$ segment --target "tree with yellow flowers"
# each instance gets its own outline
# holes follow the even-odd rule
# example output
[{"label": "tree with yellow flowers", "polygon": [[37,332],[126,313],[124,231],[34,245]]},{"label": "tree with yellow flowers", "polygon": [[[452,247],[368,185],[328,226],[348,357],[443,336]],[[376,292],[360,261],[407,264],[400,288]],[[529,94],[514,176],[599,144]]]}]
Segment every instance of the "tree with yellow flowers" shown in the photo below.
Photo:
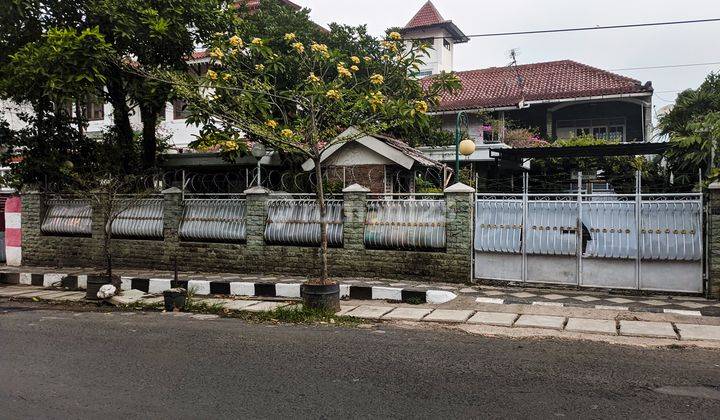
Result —
[{"label": "tree with yellow flowers", "polygon": [[298,154],[315,162],[317,203],[320,210],[322,270],[317,281],[320,285],[333,283],[328,276],[326,203],[323,189],[321,158],[324,149],[331,144],[355,140],[352,136],[339,137],[349,127],[355,127],[360,133],[369,135],[391,131],[397,127],[429,126],[428,110],[438,103],[441,93],[459,88],[459,81],[454,75],[444,74],[434,78],[431,86],[426,91],[412,75],[417,71],[426,48],[419,44],[406,44],[399,33],[390,31],[385,39],[379,40],[365,34],[359,38],[356,31],[344,27],[337,30],[341,35],[325,34],[328,43],[303,38],[291,32],[275,39],[252,37],[244,38],[236,34],[218,34],[210,48],[211,64],[206,74],[199,79],[176,75],[173,81],[180,96],[187,98],[192,115],[189,121],[204,126],[201,137],[193,147],[218,147],[229,160],[247,153],[255,142],[261,142],[269,148]]}]

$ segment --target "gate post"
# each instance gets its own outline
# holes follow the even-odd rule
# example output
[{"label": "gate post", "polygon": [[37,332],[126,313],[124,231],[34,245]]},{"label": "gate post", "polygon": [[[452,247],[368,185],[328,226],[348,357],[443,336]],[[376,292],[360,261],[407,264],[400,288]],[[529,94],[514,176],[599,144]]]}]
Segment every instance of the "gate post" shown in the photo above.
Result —
[{"label": "gate post", "polygon": [[183,209],[183,191],[175,187],[173,187],[162,191],[163,199],[163,231],[165,259],[164,263],[169,265],[170,269],[173,269],[179,253],[179,230]]},{"label": "gate post", "polygon": [[444,190],[445,195],[447,216],[446,217],[446,252],[452,255],[453,264],[457,266],[458,278],[465,278],[468,283],[473,280],[473,269],[472,265],[473,259],[473,243],[474,205],[475,189],[466,185],[461,183],[457,183]]},{"label": "gate post", "polygon": [[709,246],[706,251],[709,255],[708,278],[707,293],[709,298],[716,299],[720,299],[720,182],[715,182],[709,185],[709,200],[708,204],[709,208],[709,230],[707,233],[709,237]]}]

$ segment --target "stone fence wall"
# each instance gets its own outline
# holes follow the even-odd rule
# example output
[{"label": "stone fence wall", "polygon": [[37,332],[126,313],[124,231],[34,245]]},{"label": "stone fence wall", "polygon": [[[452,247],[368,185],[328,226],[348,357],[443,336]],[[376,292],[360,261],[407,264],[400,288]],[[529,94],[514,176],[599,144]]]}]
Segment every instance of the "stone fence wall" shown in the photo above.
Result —
[{"label": "stone fence wall", "polygon": [[[264,238],[269,191],[259,188],[246,191],[247,208],[246,221],[247,231],[245,243],[214,243],[181,241],[178,232],[183,210],[182,194],[177,188],[164,191],[164,240],[138,240],[116,239],[112,241],[115,267],[171,270],[176,259],[179,271],[227,272],[247,274],[287,274],[312,276],[320,273],[320,249],[309,247],[267,245]],[[366,249],[364,235],[368,196],[368,191],[356,184],[343,191],[345,220],[343,226],[344,246],[328,250],[330,275],[337,277],[371,277],[464,283],[471,281],[472,231],[474,190],[464,185],[458,184],[446,189],[446,250],[431,252]],[[23,264],[33,266],[78,267],[103,267],[102,246],[105,231],[99,211],[93,211],[92,237],[49,236],[41,233],[44,195],[30,192],[22,195]]]}]

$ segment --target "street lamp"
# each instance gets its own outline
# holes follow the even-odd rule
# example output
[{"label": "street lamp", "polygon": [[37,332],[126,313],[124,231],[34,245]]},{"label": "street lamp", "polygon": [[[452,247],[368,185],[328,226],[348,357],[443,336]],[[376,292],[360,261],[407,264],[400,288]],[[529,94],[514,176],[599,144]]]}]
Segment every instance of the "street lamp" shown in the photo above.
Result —
[{"label": "street lamp", "polygon": [[467,156],[472,155],[475,151],[476,146],[474,141],[468,138],[461,141],[462,133],[461,126],[465,126],[465,131],[469,133],[469,122],[465,111],[460,111],[457,116],[455,131],[455,183],[460,183],[460,154]]},{"label": "street lamp", "polygon": [[258,184],[259,188],[262,186],[261,181],[261,159],[266,156],[266,149],[264,145],[260,143],[256,143],[252,148],[251,153],[257,160]]}]

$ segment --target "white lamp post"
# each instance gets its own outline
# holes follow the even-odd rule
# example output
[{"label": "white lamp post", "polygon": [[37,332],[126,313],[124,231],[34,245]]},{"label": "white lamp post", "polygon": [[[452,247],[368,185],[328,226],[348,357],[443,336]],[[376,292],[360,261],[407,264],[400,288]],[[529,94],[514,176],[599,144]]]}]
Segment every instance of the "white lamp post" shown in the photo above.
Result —
[{"label": "white lamp post", "polygon": [[266,156],[266,149],[264,145],[260,143],[256,143],[251,150],[251,154],[256,158],[257,162],[258,182],[258,186],[260,187],[262,186],[261,179],[261,159]]}]

